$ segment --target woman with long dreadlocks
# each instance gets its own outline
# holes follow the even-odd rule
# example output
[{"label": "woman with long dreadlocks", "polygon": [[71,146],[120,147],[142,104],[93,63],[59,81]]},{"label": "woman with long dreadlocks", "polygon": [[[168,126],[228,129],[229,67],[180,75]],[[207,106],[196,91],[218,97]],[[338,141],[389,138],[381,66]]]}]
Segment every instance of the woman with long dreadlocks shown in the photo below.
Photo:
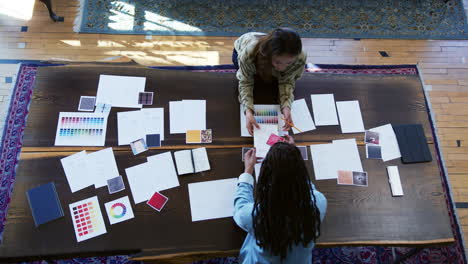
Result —
[{"label": "woman with long dreadlocks", "polygon": [[327,201],[323,194],[316,190],[314,184],[311,183],[308,172],[299,150],[290,136],[286,136],[288,143],[278,142],[271,147],[263,162],[254,195],[253,176],[253,170],[256,162],[255,149],[249,150],[245,155],[245,172],[240,175],[234,201],[234,219],[238,226],[245,230],[248,234],[241,248],[239,257],[240,263],[312,263],[312,250],[320,233],[320,224],[324,217],[327,206]]}]

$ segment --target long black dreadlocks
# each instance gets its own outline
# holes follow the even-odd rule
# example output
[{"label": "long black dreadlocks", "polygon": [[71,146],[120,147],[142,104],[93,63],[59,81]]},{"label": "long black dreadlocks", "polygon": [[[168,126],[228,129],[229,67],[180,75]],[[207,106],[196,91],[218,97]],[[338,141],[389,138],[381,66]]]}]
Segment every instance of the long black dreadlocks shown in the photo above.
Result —
[{"label": "long black dreadlocks", "polygon": [[311,190],[311,185],[309,175],[306,167],[298,148],[288,143],[279,142],[271,147],[263,162],[256,188],[254,209],[252,213],[254,231],[257,244],[262,248],[271,252],[273,255],[280,256],[281,260],[285,259],[289,248],[294,245],[300,245],[307,246],[313,239],[314,243],[320,235],[320,212],[316,205],[316,199]]}]

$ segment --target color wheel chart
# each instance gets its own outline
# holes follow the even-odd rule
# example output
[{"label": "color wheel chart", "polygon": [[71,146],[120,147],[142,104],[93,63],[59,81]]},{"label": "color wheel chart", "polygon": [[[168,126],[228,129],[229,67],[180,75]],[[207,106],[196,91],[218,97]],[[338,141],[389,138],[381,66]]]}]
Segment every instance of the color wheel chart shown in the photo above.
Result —
[{"label": "color wheel chart", "polygon": [[73,203],[69,205],[76,237],[78,242],[86,240],[90,238],[98,236],[107,232],[103,219],[98,200],[96,196],[90,198]]},{"label": "color wheel chart", "polygon": [[107,114],[103,113],[85,113],[65,112],[61,112],[59,116],[56,134],[55,143],[56,146],[104,146],[107,126]]},{"label": "color wheel chart", "polygon": [[126,197],[123,197],[107,203],[103,206],[105,206],[109,221],[111,225],[114,224],[118,223],[134,218],[132,207],[129,200],[128,196],[124,196]]}]

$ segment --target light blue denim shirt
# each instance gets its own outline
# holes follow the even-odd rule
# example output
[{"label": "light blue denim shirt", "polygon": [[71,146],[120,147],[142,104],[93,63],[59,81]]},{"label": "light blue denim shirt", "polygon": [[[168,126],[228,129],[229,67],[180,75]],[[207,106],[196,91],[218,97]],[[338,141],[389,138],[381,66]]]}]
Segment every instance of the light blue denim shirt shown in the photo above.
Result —
[{"label": "light blue denim shirt", "polygon": [[[300,244],[292,247],[287,254],[287,257],[281,262],[279,256],[274,256],[269,252],[265,251],[256,244],[256,240],[254,235],[252,213],[254,204],[253,189],[253,176],[247,173],[244,173],[239,176],[239,180],[234,200],[234,212],[233,216],[236,224],[248,233],[240,251],[239,263],[259,263],[263,264],[276,263],[292,264],[303,263],[312,263],[312,250],[314,247],[314,242],[310,242],[306,247]],[[314,185],[312,183],[313,193],[316,199],[316,204],[320,212],[320,218],[322,222],[327,208],[327,201],[324,195],[320,192],[316,190]]]}]

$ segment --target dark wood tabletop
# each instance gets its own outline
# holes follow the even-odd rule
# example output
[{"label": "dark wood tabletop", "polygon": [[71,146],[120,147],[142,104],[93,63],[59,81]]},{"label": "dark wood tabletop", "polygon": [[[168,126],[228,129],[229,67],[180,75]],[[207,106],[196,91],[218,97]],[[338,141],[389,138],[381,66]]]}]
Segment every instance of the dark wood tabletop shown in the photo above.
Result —
[{"label": "dark wood tabletop", "polygon": [[[240,147],[252,145],[252,139],[240,138],[239,115],[235,77],[231,74],[181,72],[127,67],[64,67],[40,68],[24,138],[24,148],[30,150],[22,152],[16,175],[16,181],[8,213],[3,242],[0,246],[0,259],[32,259],[136,253],[145,252],[170,258],[188,253],[213,252],[212,256],[235,252],[242,244],[245,234],[230,218],[191,222],[187,183],[238,177],[243,170]],[[97,195],[103,212],[105,203],[126,195],[132,196],[125,176],[126,191],[110,195],[106,189],[90,187],[72,194],[60,163],[61,158],[76,153],[53,145],[58,113],[62,111],[76,111],[80,95],[95,95],[99,73],[147,77],[146,91],[155,91],[155,107],[165,107],[165,119],[168,119],[168,100],[207,99],[207,128],[213,128],[213,143],[206,145],[211,166],[211,171],[179,176],[180,186],[161,192],[170,199],[160,214],[143,203],[135,205],[130,197],[136,218],[111,226],[104,211],[107,234],[77,243],[67,204]],[[315,185],[328,199],[328,208],[317,246],[390,245],[411,246],[443,245],[454,241],[436,156],[434,144],[428,144],[435,161],[428,163],[404,164],[398,159],[388,162],[366,159],[364,146],[359,146],[363,169],[369,173],[369,187],[337,185],[336,180],[315,180],[311,160],[305,161]],[[366,129],[389,123],[397,124],[422,123],[430,143],[432,138],[423,95],[419,79],[413,76],[343,76],[306,74],[297,84],[296,99],[305,97],[310,109],[310,93],[335,93],[335,100],[359,100]],[[35,228],[25,193],[29,188],[54,181],[66,216]],[[363,134],[341,134],[339,126],[332,126],[294,136],[299,145],[315,144],[341,138],[355,138],[362,141]],[[125,175],[125,168],[145,162],[147,157],[168,150],[153,149],[136,156],[126,149],[113,148],[120,174]],[[404,197],[392,197],[386,169],[390,165],[398,165],[404,193]],[[116,111],[131,110],[119,108],[111,111],[105,147],[117,146]],[[166,139],[162,144],[178,149],[193,147],[185,145],[183,135],[171,135],[166,121]],[[39,147],[42,151],[34,152]]]}]

